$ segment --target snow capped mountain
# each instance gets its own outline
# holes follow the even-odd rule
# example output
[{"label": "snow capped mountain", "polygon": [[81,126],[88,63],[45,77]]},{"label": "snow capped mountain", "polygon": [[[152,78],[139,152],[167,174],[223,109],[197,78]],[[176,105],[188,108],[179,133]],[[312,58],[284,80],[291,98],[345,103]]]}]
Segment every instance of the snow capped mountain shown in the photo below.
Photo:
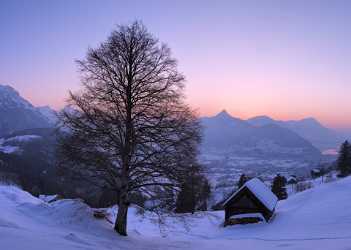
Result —
[{"label": "snow capped mountain", "polygon": [[248,123],[257,127],[262,126],[269,124],[273,124],[277,125],[281,127],[287,128],[309,141],[316,147],[321,150],[325,150],[338,147],[343,140],[342,136],[335,131],[325,127],[314,118],[306,118],[301,120],[279,121],[266,116],[258,116],[247,120]]},{"label": "snow capped mountain", "polygon": [[52,125],[49,119],[45,116],[35,107],[29,102],[22,97],[20,95],[16,90],[11,87],[7,85],[0,85],[0,135],[11,133],[15,131],[20,130],[34,128],[44,128],[51,127]]},{"label": "snow capped mountain", "polygon": [[0,85],[0,107],[3,108],[19,108],[30,109],[34,109],[33,105],[31,104],[26,100],[21,97],[17,91],[10,86],[8,85]]}]

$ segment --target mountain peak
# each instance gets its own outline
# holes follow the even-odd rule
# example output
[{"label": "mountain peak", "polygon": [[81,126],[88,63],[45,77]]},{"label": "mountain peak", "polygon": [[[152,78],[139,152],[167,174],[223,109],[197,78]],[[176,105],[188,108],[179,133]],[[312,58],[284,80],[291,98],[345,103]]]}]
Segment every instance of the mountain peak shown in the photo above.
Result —
[{"label": "mountain peak", "polygon": [[0,107],[5,108],[17,108],[19,107],[29,109],[33,109],[34,107],[26,100],[22,97],[20,95],[18,91],[17,91],[12,87],[8,85],[0,85]]},{"label": "mountain peak", "polygon": [[0,136],[19,130],[37,128],[44,128],[52,126],[49,123],[47,118],[39,112],[39,109],[35,107],[28,101],[21,96],[13,87],[6,85],[0,85]]},{"label": "mountain peak", "polygon": [[229,118],[234,118],[224,109],[219,113],[214,117]]}]

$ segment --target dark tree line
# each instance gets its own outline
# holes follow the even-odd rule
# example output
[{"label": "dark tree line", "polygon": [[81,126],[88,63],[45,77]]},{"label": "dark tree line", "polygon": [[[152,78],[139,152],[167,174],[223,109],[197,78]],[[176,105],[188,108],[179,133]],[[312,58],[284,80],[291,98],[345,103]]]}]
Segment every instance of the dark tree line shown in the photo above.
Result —
[{"label": "dark tree line", "polygon": [[339,154],[337,162],[337,168],[339,172],[339,176],[342,177],[343,177],[347,176],[351,174],[351,146],[349,142],[347,141],[345,141],[341,146],[339,152]]},{"label": "dark tree line", "polygon": [[201,173],[201,169],[199,165],[194,165],[189,168],[188,177],[184,178],[184,182],[181,184],[181,188],[179,194],[177,198],[176,207],[175,211],[178,213],[193,213],[196,211],[206,211],[208,207],[207,202],[210,196],[211,192],[211,187],[205,175]]},{"label": "dark tree line", "polygon": [[128,26],[120,26],[112,32],[108,39],[95,49],[89,49],[85,59],[77,62],[82,76],[82,88],[79,92],[70,93],[69,106],[61,115],[63,125],[67,132],[60,142],[61,166],[77,175],[90,180],[95,185],[99,185],[116,192],[118,196],[118,213],[114,229],[121,235],[127,235],[127,213],[131,198],[136,193],[143,194],[151,199],[153,197],[176,196],[178,191],[187,189],[184,179],[187,175],[190,167],[196,165],[197,146],[200,141],[200,127],[197,116],[184,102],[183,88],[184,84],[184,76],[178,72],[176,60],[172,57],[170,49],[152,36],[142,24],[136,22]]}]

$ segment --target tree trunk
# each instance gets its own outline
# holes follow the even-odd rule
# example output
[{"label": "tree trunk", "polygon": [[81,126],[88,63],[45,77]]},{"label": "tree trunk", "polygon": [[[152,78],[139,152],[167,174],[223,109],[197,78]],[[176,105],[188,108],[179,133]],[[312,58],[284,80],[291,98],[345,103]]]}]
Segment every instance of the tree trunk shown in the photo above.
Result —
[{"label": "tree trunk", "polygon": [[127,221],[128,205],[127,200],[126,202],[125,198],[121,198],[119,204],[117,216],[114,229],[117,232],[121,235],[123,236],[127,236]]}]

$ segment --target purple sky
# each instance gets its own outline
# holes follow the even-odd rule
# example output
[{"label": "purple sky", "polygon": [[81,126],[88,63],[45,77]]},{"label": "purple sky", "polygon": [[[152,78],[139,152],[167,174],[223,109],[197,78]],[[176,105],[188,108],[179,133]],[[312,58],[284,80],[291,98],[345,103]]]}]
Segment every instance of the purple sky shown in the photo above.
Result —
[{"label": "purple sky", "polygon": [[36,105],[50,105],[56,108],[63,107],[68,89],[75,90],[79,88],[79,78],[74,60],[83,58],[88,47],[95,47],[99,42],[104,41],[116,24],[125,24],[135,20],[142,20],[149,30],[171,47],[174,55],[179,61],[179,68],[187,77],[186,93],[190,104],[204,115],[212,115],[224,108],[233,115],[244,118],[264,114],[280,119],[296,119],[313,116],[329,127],[351,129],[351,62],[351,1],[326,0],[294,1],[243,1],[112,1],[64,0],[56,1],[2,0],[0,4],[0,83],[12,85]]}]

